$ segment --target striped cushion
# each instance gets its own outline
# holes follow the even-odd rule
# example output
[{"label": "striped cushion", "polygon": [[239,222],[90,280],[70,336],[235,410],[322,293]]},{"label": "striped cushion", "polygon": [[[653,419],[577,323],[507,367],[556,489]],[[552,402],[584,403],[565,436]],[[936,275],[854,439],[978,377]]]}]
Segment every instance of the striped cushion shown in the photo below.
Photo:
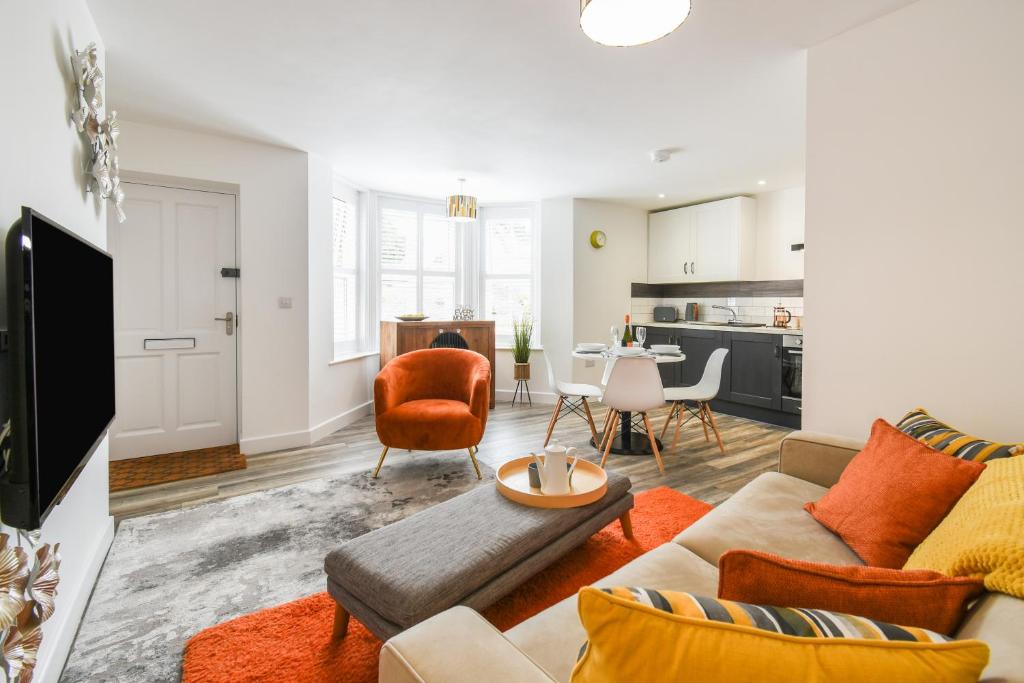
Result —
[{"label": "striped cushion", "polygon": [[917,408],[904,416],[896,425],[899,430],[937,450],[961,459],[983,462],[994,459],[1008,457],[1024,452],[1024,444],[1009,444],[997,443],[965,434],[934,418],[924,408]]},{"label": "striped cushion", "polygon": [[686,617],[746,626],[784,635],[813,638],[844,638],[848,639],[939,643],[952,641],[948,637],[922,628],[898,626],[862,617],[815,609],[761,606],[694,595],[689,593],[630,587],[601,588],[605,593],[652,607],[670,613]]}]

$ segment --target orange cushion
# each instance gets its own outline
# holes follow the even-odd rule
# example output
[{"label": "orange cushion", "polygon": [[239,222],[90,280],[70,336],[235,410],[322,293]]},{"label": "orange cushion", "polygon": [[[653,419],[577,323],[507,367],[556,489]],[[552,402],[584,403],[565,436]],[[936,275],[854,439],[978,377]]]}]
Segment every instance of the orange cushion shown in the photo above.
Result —
[{"label": "orange cushion", "polygon": [[836,484],[817,502],[808,503],[805,508],[820,523],[841,537],[866,564],[879,567],[901,568],[918,544],[934,529],[983,471],[984,464],[943,455],[909,436],[879,418],[874,422],[868,444],[849,463]]},{"label": "orange cushion", "polygon": [[403,403],[376,417],[376,426],[379,438],[384,445],[415,450],[438,450],[461,449],[478,444],[483,437],[484,425],[471,411],[468,403],[446,399],[420,399]]},{"label": "orange cushion", "polygon": [[935,571],[921,570],[907,571],[887,568],[831,565],[784,558],[773,554],[747,550],[730,550],[719,559],[719,577],[718,598],[753,604],[784,605],[849,613],[879,621],[917,627],[949,635],[960,625],[969,603],[984,591],[983,579],[964,577],[951,578]]}]

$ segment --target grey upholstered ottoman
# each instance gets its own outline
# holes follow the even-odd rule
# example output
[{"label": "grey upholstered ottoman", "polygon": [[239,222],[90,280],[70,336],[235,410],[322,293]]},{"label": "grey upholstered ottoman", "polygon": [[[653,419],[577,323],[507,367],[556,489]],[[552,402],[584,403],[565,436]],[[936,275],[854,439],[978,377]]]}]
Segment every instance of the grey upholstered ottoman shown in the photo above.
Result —
[{"label": "grey upholstered ottoman", "polygon": [[483,486],[400,521],[351,540],[326,556],[327,589],[337,602],[333,635],[343,637],[351,613],[382,641],[456,604],[483,610],[616,519],[620,519],[627,537],[631,536],[629,513],[634,504],[628,477],[608,471],[608,491],[602,499],[585,507],[557,510],[526,507],[504,498],[493,485]]}]

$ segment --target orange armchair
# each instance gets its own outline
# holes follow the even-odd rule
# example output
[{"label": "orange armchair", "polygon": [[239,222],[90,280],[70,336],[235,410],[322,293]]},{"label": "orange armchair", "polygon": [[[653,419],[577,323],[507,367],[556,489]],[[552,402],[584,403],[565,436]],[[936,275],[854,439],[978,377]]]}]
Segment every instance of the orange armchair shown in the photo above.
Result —
[{"label": "orange armchair", "polygon": [[476,458],[477,447],[483,436],[489,409],[491,372],[488,359],[473,351],[448,348],[439,348],[413,351],[394,358],[377,375],[374,385],[375,422],[378,436],[384,447],[373,475],[377,477],[390,447],[428,451],[467,449],[479,480],[481,474]]}]

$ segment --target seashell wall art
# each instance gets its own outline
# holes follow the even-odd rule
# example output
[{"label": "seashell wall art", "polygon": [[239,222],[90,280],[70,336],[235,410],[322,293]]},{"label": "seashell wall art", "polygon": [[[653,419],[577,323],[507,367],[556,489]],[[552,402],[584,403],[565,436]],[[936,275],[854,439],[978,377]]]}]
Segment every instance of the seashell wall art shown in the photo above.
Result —
[{"label": "seashell wall art", "polygon": [[59,545],[39,544],[38,532],[19,532],[19,539],[23,538],[35,551],[30,563],[28,553],[18,545],[10,544],[8,534],[0,534],[0,679],[10,683],[30,683],[42,640],[42,623],[53,614],[58,583],[60,562]]},{"label": "seashell wall art", "polygon": [[71,115],[78,131],[87,135],[91,150],[91,158],[85,172],[87,179],[87,191],[97,191],[101,199],[111,199],[120,223],[127,219],[123,210],[124,193],[120,186],[117,151],[117,141],[119,130],[116,110],[104,116],[101,111],[103,107],[103,73],[98,64],[97,46],[91,42],[83,51],[76,50],[71,60],[75,81],[77,106]]}]

